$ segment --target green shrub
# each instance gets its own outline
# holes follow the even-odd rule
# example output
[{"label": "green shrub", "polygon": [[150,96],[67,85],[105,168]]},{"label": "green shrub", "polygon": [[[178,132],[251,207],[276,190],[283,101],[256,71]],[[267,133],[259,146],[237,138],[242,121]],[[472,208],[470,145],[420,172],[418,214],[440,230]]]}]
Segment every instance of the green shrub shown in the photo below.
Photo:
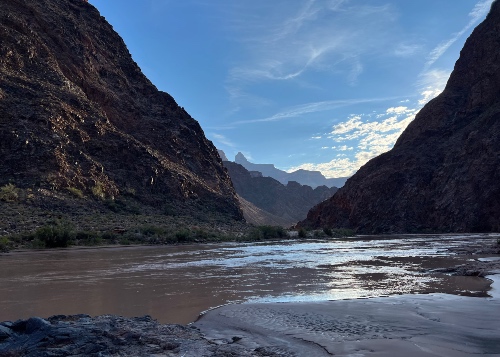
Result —
[{"label": "green shrub", "polygon": [[93,246],[102,244],[102,237],[100,236],[95,232],[80,231],[75,234],[75,239],[79,245]]},{"label": "green shrub", "polygon": [[279,239],[284,238],[289,236],[283,227],[275,226],[264,225],[262,226],[258,226],[250,230],[244,238],[247,240],[254,241],[264,240],[271,239]]},{"label": "green shrub", "polygon": [[166,230],[161,227],[159,227],[151,225],[147,225],[139,227],[139,232],[143,235],[147,237],[156,236],[161,236],[166,234]]},{"label": "green shrub", "polygon": [[307,232],[304,228],[300,228],[298,231],[298,237],[302,238],[306,238],[307,236]]},{"label": "green shrub", "polygon": [[328,237],[337,238],[343,238],[352,237],[356,234],[353,230],[345,228],[331,228],[325,227],[324,229],[323,227],[323,231]]},{"label": "green shrub", "polygon": [[10,183],[5,185],[0,188],[0,200],[8,202],[13,202],[18,200],[19,196],[19,189],[14,185]]},{"label": "green shrub", "polygon": [[328,237],[332,237],[333,236],[333,232],[331,228],[325,227],[324,226],[323,231]]},{"label": "green shrub", "polygon": [[74,237],[74,233],[68,225],[62,224],[64,225],[48,225],[40,228],[35,231],[34,236],[35,240],[37,240],[43,243],[44,247],[49,248],[67,247],[70,243]]},{"label": "green shrub", "polygon": [[95,186],[92,189],[92,194],[97,198],[101,200],[103,200],[105,199],[105,195],[104,188],[101,182],[96,182]]},{"label": "green shrub", "polygon": [[113,242],[118,239],[118,234],[114,232],[110,231],[107,231],[102,234],[102,239]]},{"label": "green shrub", "polygon": [[247,235],[245,236],[245,240],[255,241],[259,241],[263,239],[264,237],[262,231],[257,227],[252,229],[251,229]]},{"label": "green shrub", "polygon": [[189,230],[185,229],[183,229],[181,230],[176,232],[175,235],[176,238],[178,242],[186,242],[189,240],[190,236],[191,235]]},{"label": "green shrub", "polygon": [[66,190],[74,196],[78,198],[84,198],[84,194],[83,193],[81,190],[74,187],[67,187]]},{"label": "green shrub", "polygon": [[10,249],[12,244],[8,237],[0,237],[0,252],[8,252]]}]

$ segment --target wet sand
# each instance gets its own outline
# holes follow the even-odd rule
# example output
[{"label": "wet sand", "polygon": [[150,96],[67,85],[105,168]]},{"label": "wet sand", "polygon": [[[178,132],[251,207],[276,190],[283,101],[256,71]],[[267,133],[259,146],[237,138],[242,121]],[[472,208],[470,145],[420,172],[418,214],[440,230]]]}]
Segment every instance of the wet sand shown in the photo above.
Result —
[{"label": "wet sand", "polygon": [[480,354],[484,356],[500,356],[500,275],[488,276],[493,282],[489,298],[469,297],[444,294],[406,295],[365,299],[318,302],[292,303],[239,304],[226,306],[207,312],[195,324],[207,338],[220,343],[232,340],[247,348],[262,346],[276,348],[285,356],[349,356],[353,357],[370,356],[396,356],[415,357],[428,356],[459,357]]}]

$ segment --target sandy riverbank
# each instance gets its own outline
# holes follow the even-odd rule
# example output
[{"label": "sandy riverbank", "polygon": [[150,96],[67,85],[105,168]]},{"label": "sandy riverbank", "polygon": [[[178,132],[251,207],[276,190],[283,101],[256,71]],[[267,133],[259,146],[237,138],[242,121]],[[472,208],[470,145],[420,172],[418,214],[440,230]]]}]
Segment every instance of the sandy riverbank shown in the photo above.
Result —
[{"label": "sandy riverbank", "polygon": [[454,357],[479,355],[500,357],[500,275],[488,276],[493,282],[490,298],[465,297],[445,294],[407,295],[366,299],[303,303],[244,304],[225,306],[208,312],[195,324],[207,338],[219,343],[236,340],[238,344],[246,348],[272,347],[280,351],[280,356],[349,356],[353,357],[370,356],[403,356],[407,357],[436,356],[447,356]]}]

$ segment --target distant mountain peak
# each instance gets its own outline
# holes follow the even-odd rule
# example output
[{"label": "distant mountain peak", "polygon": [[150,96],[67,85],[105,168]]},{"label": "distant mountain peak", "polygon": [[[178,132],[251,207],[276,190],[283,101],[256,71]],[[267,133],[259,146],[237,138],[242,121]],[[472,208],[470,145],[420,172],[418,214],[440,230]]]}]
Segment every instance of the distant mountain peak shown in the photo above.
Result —
[{"label": "distant mountain peak", "polygon": [[240,164],[245,163],[249,163],[249,162],[245,156],[240,152],[239,151],[235,157],[235,162]]},{"label": "distant mountain peak", "polygon": [[300,169],[290,173],[276,168],[274,164],[256,164],[251,162],[239,151],[235,157],[235,162],[243,166],[249,171],[257,171],[261,172],[263,176],[273,178],[285,185],[291,181],[295,181],[300,184],[310,186],[313,188],[320,186],[335,187],[339,187],[343,186],[347,178],[327,178],[319,171],[312,171]]}]

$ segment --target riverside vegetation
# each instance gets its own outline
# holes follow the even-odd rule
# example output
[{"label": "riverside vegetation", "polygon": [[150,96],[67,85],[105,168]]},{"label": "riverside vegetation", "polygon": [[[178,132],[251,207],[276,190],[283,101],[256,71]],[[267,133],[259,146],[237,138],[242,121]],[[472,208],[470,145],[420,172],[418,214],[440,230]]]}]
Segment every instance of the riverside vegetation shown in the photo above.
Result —
[{"label": "riverside vegetation", "polygon": [[255,226],[242,222],[228,221],[225,216],[214,213],[210,216],[203,210],[196,218],[172,206],[166,205],[156,213],[136,203],[132,193],[127,197],[105,200],[94,197],[86,197],[79,191],[70,189],[66,190],[65,205],[72,202],[72,210],[65,210],[65,206],[46,208],[32,203],[37,200],[32,195],[32,191],[18,188],[11,183],[0,188],[0,211],[4,220],[0,226],[0,251],[4,252],[14,249],[29,249],[62,248],[73,246],[91,246],[144,244],[149,245],[244,241],[258,241],[299,238],[339,238],[353,236],[354,232],[349,230],[325,228],[321,230],[307,231],[302,228],[295,233],[282,227],[269,225]]}]

